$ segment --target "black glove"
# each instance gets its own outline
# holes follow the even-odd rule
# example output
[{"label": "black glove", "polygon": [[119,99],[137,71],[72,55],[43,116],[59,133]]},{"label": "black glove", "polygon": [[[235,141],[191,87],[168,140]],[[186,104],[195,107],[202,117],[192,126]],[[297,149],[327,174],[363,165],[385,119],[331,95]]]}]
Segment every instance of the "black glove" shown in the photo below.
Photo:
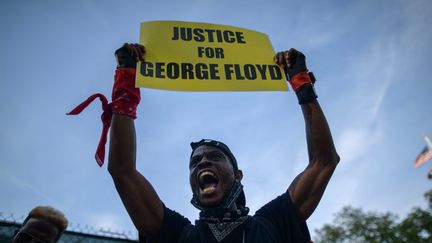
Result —
[{"label": "black glove", "polygon": [[294,49],[293,50],[293,55],[289,56],[289,61],[287,62],[291,64],[291,68],[288,68],[288,65],[286,65],[286,69],[285,71],[288,76],[287,78],[289,79],[295,75],[296,74],[301,72],[308,71],[307,67],[306,66],[305,55],[302,53]]}]

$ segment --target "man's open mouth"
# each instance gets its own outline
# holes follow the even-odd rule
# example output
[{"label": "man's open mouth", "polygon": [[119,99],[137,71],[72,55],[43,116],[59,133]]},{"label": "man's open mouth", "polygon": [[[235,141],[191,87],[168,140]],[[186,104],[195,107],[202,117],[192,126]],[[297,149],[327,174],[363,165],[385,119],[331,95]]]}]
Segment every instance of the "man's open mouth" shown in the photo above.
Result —
[{"label": "man's open mouth", "polygon": [[198,179],[200,190],[202,194],[210,194],[214,192],[215,192],[219,180],[215,173],[209,170],[202,170],[198,175]]}]

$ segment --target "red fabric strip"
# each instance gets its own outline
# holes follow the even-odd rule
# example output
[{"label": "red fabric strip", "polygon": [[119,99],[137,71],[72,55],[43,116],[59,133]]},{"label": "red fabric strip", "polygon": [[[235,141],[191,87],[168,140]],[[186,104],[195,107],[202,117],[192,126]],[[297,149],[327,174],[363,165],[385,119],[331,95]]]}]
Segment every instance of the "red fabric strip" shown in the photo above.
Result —
[{"label": "red fabric strip", "polygon": [[73,109],[73,110],[68,113],[65,114],[70,115],[77,115],[81,113],[87,106],[97,98],[99,98],[102,104],[102,108],[104,111],[107,107],[108,103],[107,99],[103,94],[97,93],[92,95],[80,104]]},{"label": "red fabric strip", "polygon": [[107,98],[103,94],[97,93],[92,95],[72,110],[66,115],[77,115],[81,113],[87,106],[97,98],[99,98],[102,104],[103,113],[102,113],[101,117],[103,124],[102,132],[101,135],[98,146],[96,151],[95,158],[99,166],[102,166],[104,162],[105,152],[105,145],[107,140],[107,136],[111,123],[112,116],[112,112],[110,108],[110,104],[108,104]]}]

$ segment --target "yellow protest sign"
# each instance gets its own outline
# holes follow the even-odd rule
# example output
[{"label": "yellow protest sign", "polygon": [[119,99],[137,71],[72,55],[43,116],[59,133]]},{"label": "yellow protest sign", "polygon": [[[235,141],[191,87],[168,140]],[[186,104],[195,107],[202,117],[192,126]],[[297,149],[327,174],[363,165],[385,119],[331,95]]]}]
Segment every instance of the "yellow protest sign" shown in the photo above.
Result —
[{"label": "yellow protest sign", "polygon": [[283,71],[273,60],[275,54],[267,35],[259,32],[230,26],[200,23],[173,21],[154,21],[141,23],[140,41],[146,48],[145,61],[137,64],[137,87],[184,91],[239,91],[288,90]]}]

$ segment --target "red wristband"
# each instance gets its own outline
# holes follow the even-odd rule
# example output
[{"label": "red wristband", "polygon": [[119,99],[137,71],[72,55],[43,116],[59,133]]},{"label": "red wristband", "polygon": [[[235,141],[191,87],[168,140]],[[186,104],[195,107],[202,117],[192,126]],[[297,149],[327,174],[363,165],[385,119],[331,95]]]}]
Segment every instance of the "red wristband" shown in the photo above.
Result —
[{"label": "red wristband", "polygon": [[136,70],[133,68],[120,68],[116,70],[115,79],[112,92],[112,100],[111,107],[114,114],[126,115],[131,117],[135,119],[137,107],[140,101],[140,89],[135,87],[135,80]]},{"label": "red wristband", "polygon": [[294,91],[296,91],[302,86],[305,84],[311,83],[313,82],[308,72],[307,71],[303,71],[296,74],[292,77],[291,77],[289,81]]},{"label": "red wristband", "polygon": [[106,144],[108,131],[110,127],[113,113],[116,114],[126,115],[135,119],[137,107],[140,101],[140,93],[139,89],[135,87],[135,69],[131,68],[120,68],[116,70],[115,79],[112,95],[112,103],[108,103],[107,98],[103,95],[99,93],[91,95],[88,99],[81,103],[66,115],[78,115],[92,102],[97,98],[101,99],[103,112],[101,116],[103,127],[99,143],[96,151],[95,158],[99,166],[103,166],[105,155],[105,146]]}]

